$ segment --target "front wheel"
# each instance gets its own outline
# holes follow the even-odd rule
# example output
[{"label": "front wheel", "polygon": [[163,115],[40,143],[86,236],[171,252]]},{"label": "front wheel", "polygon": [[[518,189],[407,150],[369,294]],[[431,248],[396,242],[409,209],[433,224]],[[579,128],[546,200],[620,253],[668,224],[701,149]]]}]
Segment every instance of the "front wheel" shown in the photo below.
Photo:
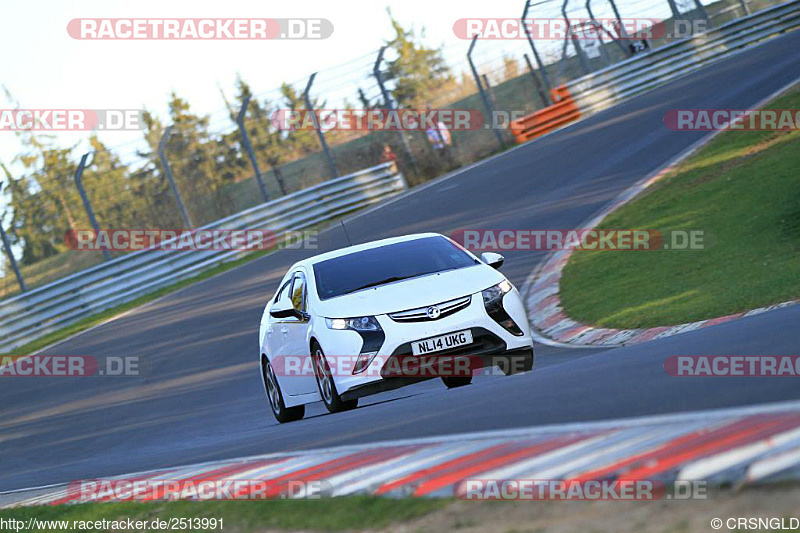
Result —
[{"label": "front wheel", "polygon": [[342,400],[336,388],[334,380],[329,365],[321,348],[317,343],[312,344],[312,353],[314,365],[314,372],[316,380],[322,400],[327,410],[331,413],[335,413],[355,409],[358,404],[358,398],[346,401]]},{"label": "front wheel", "polygon": [[262,357],[262,372],[264,380],[266,393],[274,416],[279,423],[284,423],[302,419],[304,415],[304,405],[292,407],[286,407],[283,399],[281,390],[276,377],[270,363],[266,357]]}]

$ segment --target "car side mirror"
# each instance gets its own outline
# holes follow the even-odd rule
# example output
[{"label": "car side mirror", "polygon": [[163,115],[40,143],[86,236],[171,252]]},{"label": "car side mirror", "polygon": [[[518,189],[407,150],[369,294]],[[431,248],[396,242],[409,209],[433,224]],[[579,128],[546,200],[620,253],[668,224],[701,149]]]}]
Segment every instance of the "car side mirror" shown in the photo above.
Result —
[{"label": "car side mirror", "polygon": [[499,254],[491,252],[486,252],[481,254],[480,258],[482,262],[498,270],[503,265],[504,261],[504,257]]},{"label": "car side mirror", "polygon": [[270,315],[275,318],[283,318],[298,317],[298,312],[293,306],[291,301],[287,298],[274,303],[270,309]]}]

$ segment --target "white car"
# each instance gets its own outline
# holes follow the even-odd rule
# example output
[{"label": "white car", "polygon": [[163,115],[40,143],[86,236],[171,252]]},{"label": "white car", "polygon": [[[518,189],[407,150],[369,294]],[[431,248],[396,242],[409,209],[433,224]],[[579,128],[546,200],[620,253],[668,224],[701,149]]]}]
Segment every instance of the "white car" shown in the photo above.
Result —
[{"label": "white car", "polygon": [[331,413],[356,408],[358,398],[439,376],[449,388],[470,384],[476,366],[498,366],[506,374],[532,370],[534,359],[529,322],[519,293],[497,269],[504,263],[501,254],[483,253],[479,259],[458,244],[440,234],[428,233],[374,241],[318,255],[294,264],[281,281],[276,294],[265,306],[259,331],[261,374],[272,410],[279,423],[303,418],[305,404],[321,400]]}]

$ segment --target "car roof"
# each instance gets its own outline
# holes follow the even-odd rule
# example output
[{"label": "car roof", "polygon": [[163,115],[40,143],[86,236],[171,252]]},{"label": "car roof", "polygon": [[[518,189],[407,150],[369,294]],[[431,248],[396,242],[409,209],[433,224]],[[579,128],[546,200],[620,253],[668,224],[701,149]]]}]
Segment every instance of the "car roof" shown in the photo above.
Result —
[{"label": "car roof", "polygon": [[295,263],[290,270],[300,267],[309,267],[322,261],[339,257],[366,250],[397,243],[410,241],[432,237],[438,237],[447,238],[440,234],[431,232],[429,233],[421,233],[383,239],[350,246],[319,254]]}]

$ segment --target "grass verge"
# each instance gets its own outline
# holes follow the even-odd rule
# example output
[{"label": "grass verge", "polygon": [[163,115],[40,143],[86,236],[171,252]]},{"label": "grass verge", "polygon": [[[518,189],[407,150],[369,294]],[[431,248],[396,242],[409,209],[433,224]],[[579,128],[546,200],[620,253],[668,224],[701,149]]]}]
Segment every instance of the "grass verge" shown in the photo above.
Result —
[{"label": "grass verge", "polygon": [[[185,501],[145,503],[137,502],[30,507],[0,510],[0,519],[13,519],[25,522],[25,531],[55,531],[56,527],[48,527],[40,521],[69,521],[69,531],[111,531],[108,527],[95,528],[75,522],[119,521],[148,522],[147,530],[165,530],[169,528],[152,527],[153,520],[188,519],[194,523],[195,518],[217,519],[217,527],[204,526],[201,522],[191,529],[197,531],[235,531],[241,533],[274,529],[293,530],[336,531],[348,529],[381,529],[394,524],[410,521],[446,506],[450,501],[421,498],[409,499],[395,499],[360,496],[311,500],[229,501],[213,501],[195,502]],[[29,519],[39,520],[39,526],[27,530]]]},{"label": "grass verge", "polygon": [[[578,250],[572,255],[563,273],[560,292],[566,314],[582,323],[617,328],[635,328],[677,324],[721,316],[800,297],[800,131],[776,132],[729,131],[721,134],[652,187],[642,196],[611,214],[598,227],[602,229],[656,229],[665,234],[671,231],[703,231],[705,248],[701,250],[663,250],[643,252],[597,251]],[[768,109],[800,109],[800,87],[796,87],[764,107]]]}]

